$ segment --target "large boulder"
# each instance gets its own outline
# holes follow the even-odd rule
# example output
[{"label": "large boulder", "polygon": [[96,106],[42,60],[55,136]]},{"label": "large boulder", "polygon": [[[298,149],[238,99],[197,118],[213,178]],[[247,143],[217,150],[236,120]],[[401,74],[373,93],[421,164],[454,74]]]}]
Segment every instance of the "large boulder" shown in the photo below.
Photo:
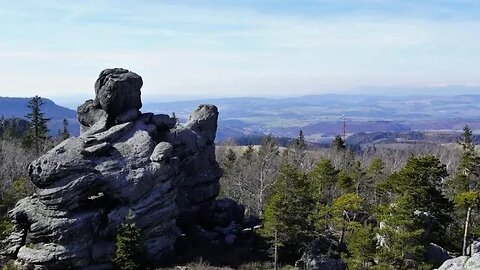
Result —
[{"label": "large boulder", "polygon": [[437,244],[431,243],[427,246],[426,251],[424,256],[426,261],[439,265],[446,261],[447,260],[452,259],[452,257],[448,251]]},{"label": "large boulder", "polygon": [[190,119],[194,126],[178,125],[169,118],[148,113],[139,114],[138,110],[141,106],[140,96],[141,78],[134,73],[121,69],[102,71],[96,85],[96,99],[87,101],[78,111],[83,130],[81,136],[69,138],[29,165],[30,180],[36,187],[35,194],[19,201],[9,215],[14,225],[14,232],[0,245],[0,254],[14,259],[18,269],[110,269],[112,257],[115,249],[114,242],[117,231],[129,213],[133,214],[134,220],[141,232],[146,253],[145,260],[159,264],[173,252],[176,239],[182,233],[177,226],[178,215],[185,213],[195,215],[213,207],[218,191],[221,171],[216,161],[214,140],[218,110],[214,105],[204,105],[198,108]]},{"label": "large boulder", "polygon": [[138,75],[125,69],[117,68],[109,69],[104,70],[100,73],[99,77],[95,83],[95,91],[96,97],[94,101],[94,105],[101,108],[103,110],[111,117],[115,117],[128,110],[131,109],[139,110],[142,106],[141,97],[141,91],[140,90],[143,84],[142,78]]},{"label": "large boulder", "polygon": [[475,253],[477,254],[474,254],[470,257],[466,256],[462,256],[452,259],[446,261],[436,270],[476,270],[480,269],[480,253]]}]

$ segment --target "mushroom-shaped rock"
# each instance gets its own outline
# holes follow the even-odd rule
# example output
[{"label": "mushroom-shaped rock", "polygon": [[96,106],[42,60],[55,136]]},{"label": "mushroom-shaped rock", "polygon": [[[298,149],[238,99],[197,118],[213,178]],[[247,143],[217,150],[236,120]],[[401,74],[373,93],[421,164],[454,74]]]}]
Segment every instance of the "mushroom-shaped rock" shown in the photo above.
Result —
[{"label": "mushroom-shaped rock", "polygon": [[138,75],[125,69],[117,68],[112,69],[106,69],[101,72],[95,84],[95,89],[96,97],[94,103],[95,106],[99,105],[110,117],[115,117],[131,109],[139,110],[142,106],[141,97],[141,92],[140,90],[143,84],[142,78]]}]

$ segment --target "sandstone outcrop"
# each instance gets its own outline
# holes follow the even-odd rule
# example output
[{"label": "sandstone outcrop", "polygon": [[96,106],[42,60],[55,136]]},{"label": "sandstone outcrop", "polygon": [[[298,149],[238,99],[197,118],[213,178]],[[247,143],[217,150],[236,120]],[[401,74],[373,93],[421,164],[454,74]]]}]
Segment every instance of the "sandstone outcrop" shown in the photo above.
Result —
[{"label": "sandstone outcrop", "polygon": [[19,269],[111,269],[110,261],[114,252],[114,241],[117,230],[129,213],[133,214],[136,224],[141,230],[147,260],[157,263],[162,261],[173,249],[175,241],[181,232],[177,226],[178,215],[194,217],[210,209],[215,209],[215,199],[219,192],[219,180],[221,171],[215,159],[215,147],[214,143],[217,126],[218,110],[214,105],[200,105],[184,125],[177,124],[176,120],[166,115],[155,115],[151,113],[141,113],[140,89],[142,85],[142,78],[135,73],[122,69],[109,69],[102,71],[95,85],[95,99],[87,101],[78,108],[78,119],[82,127],[80,137],[69,138],[29,165],[30,179],[36,187],[35,195],[20,200],[10,214],[16,229],[3,244],[2,250],[4,254],[14,259]]}]

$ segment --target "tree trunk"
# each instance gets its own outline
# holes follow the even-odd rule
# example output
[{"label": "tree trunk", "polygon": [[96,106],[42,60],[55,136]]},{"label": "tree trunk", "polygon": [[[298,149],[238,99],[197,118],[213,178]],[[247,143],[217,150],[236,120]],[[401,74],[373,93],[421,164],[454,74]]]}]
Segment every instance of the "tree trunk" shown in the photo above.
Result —
[{"label": "tree trunk", "polygon": [[275,229],[275,233],[274,238],[275,236],[274,242],[275,240],[274,249],[274,270],[277,270],[278,268],[278,236],[277,229]]},{"label": "tree trunk", "polygon": [[471,207],[468,207],[467,212],[466,218],[464,231],[463,244],[462,255],[465,256],[467,252],[467,241],[468,229],[470,221],[470,217],[472,209]]}]

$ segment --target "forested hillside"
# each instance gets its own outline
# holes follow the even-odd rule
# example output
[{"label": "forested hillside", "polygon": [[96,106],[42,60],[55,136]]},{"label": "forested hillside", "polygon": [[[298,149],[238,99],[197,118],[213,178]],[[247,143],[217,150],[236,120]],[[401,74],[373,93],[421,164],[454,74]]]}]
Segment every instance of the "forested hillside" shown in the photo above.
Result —
[{"label": "forested hillside", "polygon": [[231,197],[243,203],[249,213],[263,217],[263,227],[258,232],[270,242],[280,264],[293,264],[301,258],[297,263],[308,265],[314,260],[326,260],[340,268],[344,261],[349,269],[434,269],[453,254],[466,254],[468,245],[478,238],[478,216],[475,211],[478,199],[479,160],[473,144],[471,131],[467,125],[458,140],[458,147],[451,148],[440,145],[416,146],[407,149],[383,147],[374,147],[355,153],[346,147],[342,138],[338,136],[329,149],[316,149],[305,142],[302,134],[287,147],[279,147],[273,137],[266,138],[261,145],[242,147],[231,145],[218,146],[217,156],[224,168],[222,187],[224,196]]}]

